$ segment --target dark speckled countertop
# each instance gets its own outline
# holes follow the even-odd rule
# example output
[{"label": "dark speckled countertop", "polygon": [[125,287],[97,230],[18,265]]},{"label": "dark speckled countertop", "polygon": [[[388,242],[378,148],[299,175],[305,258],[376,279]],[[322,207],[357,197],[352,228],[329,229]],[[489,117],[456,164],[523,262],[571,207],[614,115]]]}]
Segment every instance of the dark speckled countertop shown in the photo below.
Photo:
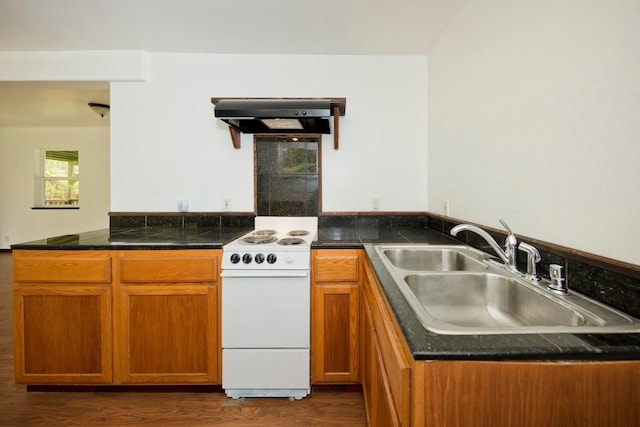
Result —
[{"label": "dark speckled countertop", "polygon": [[[349,225],[321,226],[318,232],[318,240],[312,244],[313,249],[364,248],[374,268],[415,359],[429,360],[438,359],[461,360],[640,360],[640,334],[525,334],[503,335],[445,335],[433,333],[424,329],[405,300],[374,250],[375,244],[392,243],[460,244],[458,242],[430,229],[419,227],[384,226],[377,224],[359,226]],[[12,249],[85,250],[185,249],[217,249],[248,232],[252,228],[232,227],[225,228],[187,227],[112,227],[114,228],[56,237],[12,245]]]},{"label": "dark speckled countertop", "polygon": [[195,227],[191,228],[173,227],[118,227],[74,234],[65,235],[12,245],[11,249],[38,249],[61,250],[126,250],[149,249],[220,249],[225,244],[252,230],[251,228],[239,228],[235,227],[219,228]]}]

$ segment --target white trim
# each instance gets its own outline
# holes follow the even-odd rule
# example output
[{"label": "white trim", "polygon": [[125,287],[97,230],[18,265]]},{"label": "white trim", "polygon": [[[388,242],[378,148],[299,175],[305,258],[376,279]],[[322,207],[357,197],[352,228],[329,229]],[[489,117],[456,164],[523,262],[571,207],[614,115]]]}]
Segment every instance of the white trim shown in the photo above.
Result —
[{"label": "white trim", "polygon": [[139,81],[146,81],[148,72],[148,54],[142,51],[35,51],[33,52],[0,52],[0,81]]}]

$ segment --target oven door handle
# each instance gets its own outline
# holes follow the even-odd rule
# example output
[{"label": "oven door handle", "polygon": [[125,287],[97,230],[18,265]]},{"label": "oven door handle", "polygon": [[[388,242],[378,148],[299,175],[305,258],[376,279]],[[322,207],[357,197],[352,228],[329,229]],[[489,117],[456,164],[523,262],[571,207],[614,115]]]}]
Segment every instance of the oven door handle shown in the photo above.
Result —
[{"label": "oven door handle", "polygon": [[308,270],[225,270],[223,269],[221,273],[221,277],[236,278],[260,278],[269,277],[267,278],[276,277],[306,277],[310,274]]}]

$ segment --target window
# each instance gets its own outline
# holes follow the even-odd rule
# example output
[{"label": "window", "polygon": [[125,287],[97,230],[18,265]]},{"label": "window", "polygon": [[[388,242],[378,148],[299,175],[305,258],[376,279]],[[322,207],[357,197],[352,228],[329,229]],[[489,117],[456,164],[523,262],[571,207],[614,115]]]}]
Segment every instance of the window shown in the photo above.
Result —
[{"label": "window", "polygon": [[46,208],[77,208],[79,205],[79,152],[72,150],[60,151],[62,150],[50,150],[45,149],[38,150],[37,161],[36,194],[35,207]]}]

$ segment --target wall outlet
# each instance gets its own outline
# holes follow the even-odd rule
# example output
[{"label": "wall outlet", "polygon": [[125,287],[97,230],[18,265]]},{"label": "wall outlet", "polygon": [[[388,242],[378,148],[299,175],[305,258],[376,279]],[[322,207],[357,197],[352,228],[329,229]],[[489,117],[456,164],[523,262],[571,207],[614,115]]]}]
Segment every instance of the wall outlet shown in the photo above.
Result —
[{"label": "wall outlet", "polygon": [[5,235],[4,238],[4,242],[9,242],[10,238],[9,239],[9,235]]},{"label": "wall outlet", "polygon": [[230,209],[230,205],[231,201],[229,198],[225,198],[223,202],[223,206],[224,210],[228,210]]},{"label": "wall outlet", "polygon": [[371,202],[372,204],[372,210],[375,211],[379,211],[380,209],[380,199],[378,198],[372,198]]},{"label": "wall outlet", "polygon": [[448,199],[445,199],[443,202],[443,213],[445,216],[449,216],[450,214],[450,203]]}]

